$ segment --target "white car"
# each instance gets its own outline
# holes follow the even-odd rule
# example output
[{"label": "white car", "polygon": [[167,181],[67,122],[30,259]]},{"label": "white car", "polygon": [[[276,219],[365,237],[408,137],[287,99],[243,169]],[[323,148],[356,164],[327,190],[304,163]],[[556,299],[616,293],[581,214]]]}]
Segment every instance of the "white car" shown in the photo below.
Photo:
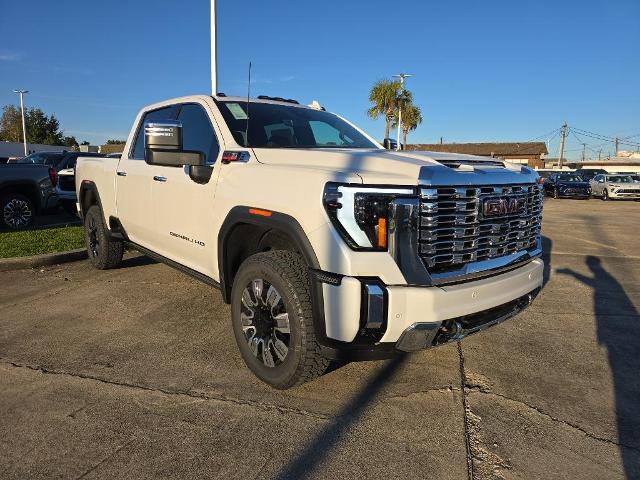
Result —
[{"label": "white car", "polygon": [[543,285],[543,267],[540,231],[543,195],[538,175],[531,168],[490,158],[431,152],[397,152],[386,150],[370,136],[337,115],[281,98],[248,98],[200,95],[168,100],[143,108],[135,119],[121,158],[79,158],[76,169],[79,211],[84,222],[90,262],[99,270],[119,266],[125,244],[221,290],[224,301],[231,304],[231,325],[244,362],[261,380],[276,388],[287,388],[323,374],[332,359],[379,359],[455,341],[512,317],[529,305]]},{"label": "white car", "polygon": [[636,200],[640,199],[640,182],[634,180],[631,175],[621,174],[598,174],[590,182],[593,196],[599,196],[602,200],[615,199],[629,199]]}]

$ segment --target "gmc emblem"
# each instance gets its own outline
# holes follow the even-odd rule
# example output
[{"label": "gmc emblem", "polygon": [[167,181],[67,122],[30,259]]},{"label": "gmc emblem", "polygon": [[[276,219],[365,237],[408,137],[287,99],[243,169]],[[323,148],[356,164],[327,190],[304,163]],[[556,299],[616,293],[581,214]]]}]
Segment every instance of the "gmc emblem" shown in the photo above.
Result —
[{"label": "gmc emblem", "polygon": [[506,196],[502,197],[492,197],[484,199],[482,207],[482,213],[485,218],[496,217],[514,214],[524,213],[526,211],[527,203],[526,197]]}]

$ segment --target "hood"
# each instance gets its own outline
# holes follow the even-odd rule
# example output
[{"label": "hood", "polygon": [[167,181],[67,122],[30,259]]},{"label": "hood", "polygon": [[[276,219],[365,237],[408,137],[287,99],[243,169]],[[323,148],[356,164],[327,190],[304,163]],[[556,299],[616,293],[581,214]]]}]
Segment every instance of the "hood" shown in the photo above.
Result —
[{"label": "hood", "polygon": [[[363,183],[370,184],[390,184],[415,185],[419,180],[421,167],[432,167],[436,171],[453,171],[443,163],[468,163],[484,166],[495,166],[497,162],[503,170],[503,163],[492,158],[467,155],[435,152],[409,151],[398,152],[378,149],[338,149],[334,148],[320,149],[280,149],[254,148],[254,153],[257,160],[265,164],[281,165],[302,168],[311,168],[334,172],[338,171],[347,174],[356,174],[362,178]],[[518,171],[522,167],[516,166]]]}]

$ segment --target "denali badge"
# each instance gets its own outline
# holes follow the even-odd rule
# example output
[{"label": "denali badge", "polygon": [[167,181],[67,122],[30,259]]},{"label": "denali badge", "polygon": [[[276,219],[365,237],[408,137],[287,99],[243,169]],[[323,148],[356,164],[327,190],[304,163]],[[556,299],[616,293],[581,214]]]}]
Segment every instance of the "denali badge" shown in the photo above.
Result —
[{"label": "denali badge", "polygon": [[502,197],[492,197],[484,199],[482,207],[482,213],[484,218],[503,216],[513,214],[523,213],[526,211],[527,201],[526,197],[506,196]]}]

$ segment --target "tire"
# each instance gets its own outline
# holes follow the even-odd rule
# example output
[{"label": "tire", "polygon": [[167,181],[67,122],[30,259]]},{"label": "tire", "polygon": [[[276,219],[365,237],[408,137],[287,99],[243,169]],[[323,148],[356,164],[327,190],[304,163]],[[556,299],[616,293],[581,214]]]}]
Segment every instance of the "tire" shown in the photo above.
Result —
[{"label": "tire", "polygon": [[0,208],[2,213],[2,217],[1,221],[3,226],[12,230],[22,230],[28,228],[33,222],[35,214],[33,202],[27,196],[17,193],[4,195],[0,203]]},{"label": "tire", "polygon": [[277,389],[287,389],[320,376],[328,369],[330,361],[321,355],[313,324],[313,313],[308,268],[299,254],[287,251],[274,250],[256,254],[243,261],[234,279],[231,300],[233,331],[242,357],[246,365],[260,380]]},{"label": "tire", "polygon": [[602,190],[602,195],[601,199],[604,201],[610,200],[609,199],[608,192],[606,188]]},{"label": "tire", "polygon": [[88,258],[94,267],[101,270],[115,268],[121,264],[124,248],[123,242],[111,239],[109,235],[103,219],[102,211],[98,205],[93,205],[88,210],[84,218],[85,238],[88,254]]},{"label": "tire", "polygon": [[552,195],[554,199],[558,199],[559,197],[558,191],[557,189],[553,189]]}]

